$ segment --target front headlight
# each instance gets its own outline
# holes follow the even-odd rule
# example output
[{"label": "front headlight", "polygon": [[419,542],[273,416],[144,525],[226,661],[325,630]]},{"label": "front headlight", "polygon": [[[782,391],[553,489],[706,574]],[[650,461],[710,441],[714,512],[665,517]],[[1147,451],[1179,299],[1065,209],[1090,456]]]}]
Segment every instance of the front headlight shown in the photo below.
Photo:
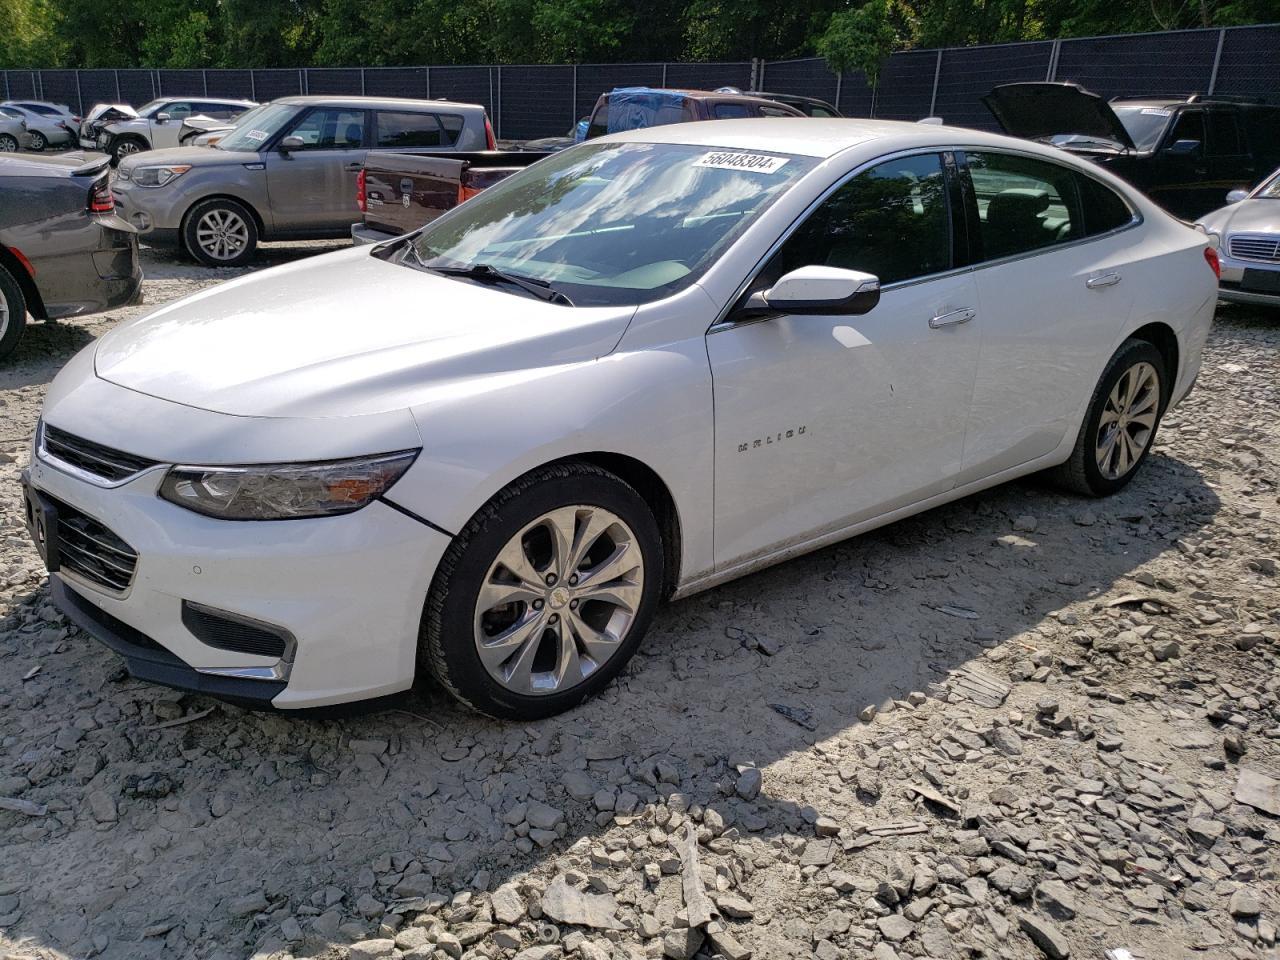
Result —
[{"label": "front headlight", "polygon": [[176,466],[169,471],[158,490],[162,498],[196,512],[213,517],[230,520],[278,520],[339,515],[357,511],[388,490],[399,479],[417,457],[417,449],[388,454],[310,464],[274,464],[233,467]]},{"label": "front headlight", "polygon": [[1215,250],[1220,248],[1221,244],[1221,235],[1217,232],[1206,227],[1200,223],[1194,223],[1193,228],[1206,235],[1209,243]]},{"label": "front headlight", "polygon": [[158,187],[166,185],[186,172],[190,169],[190,165],[174,165],[170,166],[142,166],[134,168],[132,172],[132,180],[138,187]]}]

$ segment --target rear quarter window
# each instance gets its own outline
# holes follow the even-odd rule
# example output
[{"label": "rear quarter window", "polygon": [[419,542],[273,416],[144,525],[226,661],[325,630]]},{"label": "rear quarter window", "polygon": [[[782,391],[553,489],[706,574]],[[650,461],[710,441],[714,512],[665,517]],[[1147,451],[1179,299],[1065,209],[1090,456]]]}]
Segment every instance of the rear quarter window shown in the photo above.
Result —
[{"label": "rear quarter window", "polygon": [[1121,228],[1134,220],[1134,213],[1124,199],[1112,189],[1091,177],[1076,172],[1076,182],[1082,208],[1084,236],[1093,236]]},{"label": "rear quarter window", "polygon": [[425,147],[438,147],[442,145],[443,132],[436,114],[407,111],[379,111],[376,120],[376,147],[391,149]]}]

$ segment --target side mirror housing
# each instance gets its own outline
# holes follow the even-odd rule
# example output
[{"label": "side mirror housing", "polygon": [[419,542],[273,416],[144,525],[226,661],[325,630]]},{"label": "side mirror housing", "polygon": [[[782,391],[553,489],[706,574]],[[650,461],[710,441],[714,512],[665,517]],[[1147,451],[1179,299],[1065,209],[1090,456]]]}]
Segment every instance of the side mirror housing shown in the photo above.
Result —
[{"label": "side mirror housing", "polygon": [[1234,204],[1246,199],[1250,191],[1246,189],[1237,188],[1229,192],[1226,196],[1226,204]]},{"label": "side mirror housing", "polygon": [[287,136],[280,141],[279,148],[281,151],[286,153],[292,150],[302,149],[306,144],[301,137],[295,136]]},{"label": "side mirror housing", "polygon": [[876,306],[880,297],[880,281],[875,275],[857,271],[820,265],[811,265],[796,269],[784,275],[769,289],[753,294],[745,305],[745,310],[751,314],[819,315],[859,315],[867,313]]},{"label": "side mirror housing", "polygon": [[1199,153],[1201,148],[1201,141],[1188,139],[1186,140],[1179,140],[1170,145],[1165,152],[1170,155],[1175,156],[1191,156]]},{"label": "side mirror housing", "polygon": [[155,120],[159,123],[168,123],[172,116],[166,112],[161,112],[155,115]]}]

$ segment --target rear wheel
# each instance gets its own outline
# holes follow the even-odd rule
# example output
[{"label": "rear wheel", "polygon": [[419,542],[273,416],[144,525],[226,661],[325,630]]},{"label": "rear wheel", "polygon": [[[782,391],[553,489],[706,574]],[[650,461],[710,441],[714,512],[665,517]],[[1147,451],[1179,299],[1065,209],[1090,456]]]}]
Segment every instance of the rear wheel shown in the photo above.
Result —
[{"label": "rear wheel", "polygon": [[0,360],[4,359],[15,350],[25,328],[26,322],[26,308],[25,297],[15,277],[4,267],[0,265]]},{"label": "rear wheel", "polygon": [[1168,399],[1170,384],[1163,357],[1153,344],[1131,339],[1125,342],[1111,359],[1100,378],[1070,459],[1052,472],[1053,479],[1066,489],[1092,496],[1104,496],[1117,492],[1130,482],[1149,453]]},{"label": "rear wheel", "polygon": [[18,152],[19,146],[17,139],[13,136],[9,134],[0,134],[0,152]]},{"label": "rear wheel", "polygon": [[45,150],[48,145],[46,137],[41,133],[37,131],[31,131],[29,134],[30,149],[37,152]]},{"label": "rear wheel", "polygon": [[507,487],[478,512],[450,546],[440,564],[426,604],[419,653],[419,672],[429,670],[454,697],[474,709],[502,719],[533,720],[566,711],[601,690],[620,672],[635,651],[653,616],[663,579],[661,539],[653,514],[636,491],[616,476],[586,463],[566,463],[539,469]]},{"label": "rear wheel", "polygon": [[202,263],[212,266],[241,266],[253,257],[258,239],[258,232],[255,219],[247,207],[233,199],[217,198],[197,203],[186,217],[182,231],[184,247],[190,255]]}]

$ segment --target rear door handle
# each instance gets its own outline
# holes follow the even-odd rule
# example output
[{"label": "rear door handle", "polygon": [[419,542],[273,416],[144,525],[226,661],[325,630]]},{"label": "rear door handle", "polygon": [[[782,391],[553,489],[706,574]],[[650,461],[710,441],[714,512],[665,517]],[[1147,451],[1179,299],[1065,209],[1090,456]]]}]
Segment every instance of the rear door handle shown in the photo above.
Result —
[{"label": "rear door handle", "polygon": [[1086,287],[1090,289],[1095,289],[1110,286],[1117,284],[1121,281],[1120,275],[1115,273],[1109,273],[1091,277],[1086,280]]},{"label": "rear door handle", "polygon": [[966,323],[976,318],[976,310],[972,308],[961,308],[934,316],[929,321],[929,326],[935,329],[947,326]]},{"label": "rear door handle", "polygon": [[350,162],[345,165],[345,169],[348,171],[359,171],[364,165],[360,162]]}]

